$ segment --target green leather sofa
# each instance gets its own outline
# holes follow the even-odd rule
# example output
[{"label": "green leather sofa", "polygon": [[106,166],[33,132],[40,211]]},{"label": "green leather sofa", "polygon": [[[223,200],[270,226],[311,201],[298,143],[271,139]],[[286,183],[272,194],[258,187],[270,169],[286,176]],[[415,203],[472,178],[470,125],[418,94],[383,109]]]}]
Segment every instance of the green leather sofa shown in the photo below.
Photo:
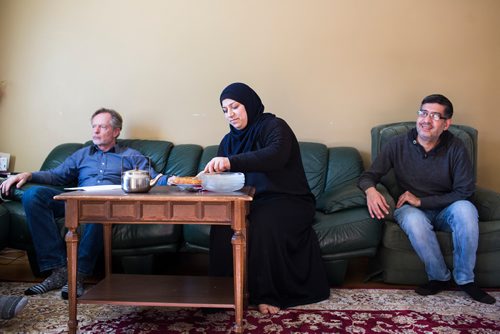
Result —
[{"label": "green leather sofa", "polygon": [[10,225],[10,215],[7,209],[4,207],[0,205],[0,250],[1,250],[7,246],[8,242],[9,233]]},{"label": "green leather sofa", "polygon": [[[500,287],[500,193],[478,187],[472,200],[479,212],[479,241],[475,271],[476,281],[482,287]],[[381,246],[376,258],[380,266],[382,280],[387,283],[416,285],[427,282],[427,277],[423,264],[414,251],[406,235],[395,222],[392,216],[384,220],[384,228]],[[382,147],[394,136],[405,133],[416,125],[414,121],[385,124],[374,127],[371,131],[372,145],[371,149],[372,161],[376,158]],[[477,141],[478,133],[476,129],[463,125],[452,125],[449,130],[464,142],[474,166],[474,175],[477,175]],[[395,200],[401,193],[392,173],[382,179],[382,185],[380,189],[385,192],[385,197],[394,209]],[[449,268],[453,269],[453,245],[451,233],[439,231],[437,237]]]},{"label": "green leather sofa", "polygon": [[[364,167],[359,152],[353,147],[328,147],[320,143],[300,142],[301,152],[308,181],[312,191],[317,199],[317,212],[314,224],[320,243],[323,258],[331,285],[337,285],[343,282],[349,259],[357,257],[374,257],[382,235],[382,225],[368,216],[364,194],[356,186],[357,180]],[[192,253],[208,253],[209,245],[209,226],[203,225],[114,225],[113,230],[113,264],[120,264],[125,273],[155,273],[155,268],[168,265],[168,260],[174,256]],[[168,141],[124,139],[120,141],[150,157],[155,170],[168,175],[184,176],[197,174],[216,153],[217,149],[215,145],[204,147],[192,144],[175,145]],[[14,192],[10,199],[0,205],[0,228],[2,233],[9,236],[2,241],[5,247],[27,250],[32,270],[37,273],[36,258],[20,201],[24,190],[34,184],[27,184],[21,189]],[[74,151],[89,143],[82,144],[68,143],[57,146],[49,154],[41,166],[41,171],[55,167]],[[63,218],[59,222],[63,234]]]}]

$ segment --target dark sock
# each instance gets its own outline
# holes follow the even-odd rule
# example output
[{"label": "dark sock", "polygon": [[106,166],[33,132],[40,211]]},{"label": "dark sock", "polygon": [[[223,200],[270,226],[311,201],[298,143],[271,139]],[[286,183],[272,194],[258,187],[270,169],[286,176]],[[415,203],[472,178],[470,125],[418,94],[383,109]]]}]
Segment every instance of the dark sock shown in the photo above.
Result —
[{"label": "dark sock", "polygon": [[450,281],[445,281],[431,280],[428,282],[418,287],[415,291],[417,294],[425,296],[429,295],[433,295],[446,289],[449,287]]},{"label": "dark sock", "polygon": [[[77,275],[77,289],[76,287],[77,293],[77,297],[79,297],[83,295],[84,291],[84,282],[88,275],[84,275],[79,273]],[[61,289],[61,297],[65,300],[69,299],[68,298],[69,287],[67,281],[66,283]]]},{"label": "dark sock", "polygon": [[471,297],[475,300],[480,302],[483,303],[490,304],[494,304],[497,300],[492,296],[485,292],[475,285],[475,283],[468,283],[463,285],[458,285],[461,290],[465,292]]},{"label": "dark sock", "polygon": [[62,268],[57,268],[52,271],[51,275],[42,282],[31,287],[24,291],[25,295],[31,295],[42,294],[52,290],[61,288],[67,281],[67,267],[60,267]]}]

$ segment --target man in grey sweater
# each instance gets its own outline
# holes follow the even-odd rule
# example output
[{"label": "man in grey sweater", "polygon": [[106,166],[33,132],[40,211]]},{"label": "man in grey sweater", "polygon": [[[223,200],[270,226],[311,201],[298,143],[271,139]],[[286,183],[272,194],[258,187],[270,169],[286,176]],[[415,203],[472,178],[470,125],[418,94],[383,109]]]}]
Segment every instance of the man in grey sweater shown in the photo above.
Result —
[{"label": "man in grey sweater", "polygon": [[474,271],[478,241],[478,212],[474,205],[468,200],[475,191],[475,182],[472,165],[463,142],[448,131],[453,113],[452,103],[443,95],[435,94],[424,98],[421,104],[415,128],[411,129],[408,133],[394,138],[386,144],[369,169],[361,175],[358,185],[366,193],[368,209],[372,218],[383,219],[389,212],[389,206],[384,197],[375,187],[382,177],[393,168],[398,185],[402,191],[397,201],[394,216],[398,224],[407,235],[414,249],[424,264],[429,281],[415,290],[419,295],[432,295],[444,290],[450,285],[452,274],[446,265],[436,237],[435,230],[451,231],[454,243],[453,266],[453,277],[458,287],[464,291],[477,301],[490,304],[495,303],[495,298],[480,289],[474,282]]}]

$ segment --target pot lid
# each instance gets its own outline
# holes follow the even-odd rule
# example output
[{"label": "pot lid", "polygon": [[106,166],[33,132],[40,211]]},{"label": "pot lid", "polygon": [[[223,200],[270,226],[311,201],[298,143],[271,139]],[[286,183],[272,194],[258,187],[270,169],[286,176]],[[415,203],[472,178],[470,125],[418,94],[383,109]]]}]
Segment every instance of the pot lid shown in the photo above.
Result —
[{"label": "pot lid", "polygon": [[137,166],[135,169],[126,171],[125,170],[124,175],[132,177],[149,176],[149,172],[145,170],[139,170]]}]

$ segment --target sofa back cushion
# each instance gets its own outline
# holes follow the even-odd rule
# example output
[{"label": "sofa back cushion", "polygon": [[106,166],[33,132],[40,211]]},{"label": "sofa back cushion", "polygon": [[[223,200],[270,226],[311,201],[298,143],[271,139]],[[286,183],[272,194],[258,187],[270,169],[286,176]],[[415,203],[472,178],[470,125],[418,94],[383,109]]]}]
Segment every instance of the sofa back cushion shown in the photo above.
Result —
[{"label": "sofa back cushion", "polygon": [[170,152],[167,162],[166,166],[163,170],[163,174],[170,176],[174,175],[179,176],[193,176],[197,174],[198,167],[200,158],[204,149],[200,145],[190,144],[180,144],[174,146]]},{"label": "sofa back cushion", "polygon": [[327,164],[328,168],[325,189],[332,189],[349,182],[356,183],[360,175],[364,170],[363,161],[359,152],[355,147],[333,147],[328,149],[328,160]]},{"label": "sofa back cushion", "polygon": [[[167,175],[173,175],[188,176],[196,174],[203,149],[200,145],[188,144],[182,144],[174,146],[172,142],[157,140],[131,139],[117,139],[120,144],[134,149],[140,152],[145,156],[150,158],[152,166],[156,171],[161,172]],[[82,147],[91,145],[93,141],[88,141],[82,144],[80,143],[66,143],[56,146],[48,155],[41,166],[40,170],[48,170],[56,167],[62,163],[69,156]]]},{"label": "sofa back cushion", "polygon": [[[173,148],[173,144],[167,141],[155,140],[131,139],[118,139],[118,142],[122,145],[135,149],[140,152],[145,156],[151,158],[152,167],[159,172],[164,171],[167,167],[167,160]],[[84,143],[67,143],[61,144],[52,149],[50,153],[48,154],[41,167],[40,170],[49,170],[58,166],[67,158],[82,147],[92,145],[92,141],[88,141]],[[22,189],[15,191],[11,197],[14,199],[21,199],[24,190],[33,185],[28,184]],[[76,186],[76,183],[65,185],[68,186]]]},{"label": "sofa back cushion", "polygon": [[83,147],[83,144],[79,143],[65,143],[57,146],[53,149],[51,151],[46,158],[42,164],[40,170],[44,171],[49,170],[58,166],[68,157],[72,154],[79,149]]},{"label": "sofa back cushion", "polygon": [[328,160],[328,149],[326,145],[318,143],[306,142],[299,142],[300,150],[305,173],[311,191],[314,195],[317,198],[324,190],[326,179]]},{"label": "sofa back cushion", "polygon": [[[402,122],[379,125],[371,129],[371,136],[372,140],[371,151],[371,160],[373,161],[386,143],[396,136],[407,133],[408,131],[416,126],[415,121],[405,121],[407,122]],[[478,134],[477,130],[469,126],[452,124],[449,128],[450,132],[457,137],[462,140],[469,154],[470,159],[472,163],[474,176],[477,176],[477,140]],[[389,191],[391,195],[396,199],[402,192],[397,185],[394,173],[391,170],[387,175],[382,178],[381,182]]]},{"label": "sofa back cushion", "polygon": [[[307,180],[313,194],[318,198],[326,189],[330,189],[347,182],[357,182],[357,179],[363,170],[363,164],[362,159],[357,149],[350,147],[339,147],[329,148],[325,145],[320,143],[306,142],[299,142],[302,160]],[[210,159],[216,156],[218,145],[212,145],[204,148],[203,152],[199,161],[198,171],[203,169]]]},{"label": "sofa back cushion", "polygon": [[[316,197],[323,191],[326,177],[326,169],[328,153],[327,147],[323,144],[306,142],[299,142],[301,156],[304,166],[305,173],[311,190]],[[211,145],[204,148],[201,158],[199,162],[198,171],[202,170],[211,159],[217,155],[218,145]]]},{"label": "sofa back cushion", "polygon": [[218,145],[209,145],[211,146],[206,146],[203,151],[198,164],[198,171],[199,171],[203,170],[206,165],[211,159],[217,155],[218,147]]},{"label": "sofa back cushion", "polygon": [[341,187],[348,183],[356,184],[359,176],[363,171],[363,162],[358,150],[352,147],[334,147],[328,148],[325,144],[306,142],[299,142],[301,155],[307,179],[312,192],[318,199],[324,192]]},{"label": "sofa back cushion", "polygon": [[327,214],[343,210],[349,208],[357,208],[366,206],[366,199],[364,193],[357,186],[358,179],[363,170],[363,164],[361,156],[356,148],[350,147],[333,147],[328,149],[328,157],[326,181],[323,193],[318,196],[316,205],[317,209]]},{"label": "sofa back cushion", "polygon": [[173,147],[173,143],[168,141],[154,140],[132,139],[118,139],[118,142],[122,145],[132,148],[140,152],[145,156],[150,158],[152,166],[156,171],[160,172],[164,170],[167,164],[167,159]]}]

